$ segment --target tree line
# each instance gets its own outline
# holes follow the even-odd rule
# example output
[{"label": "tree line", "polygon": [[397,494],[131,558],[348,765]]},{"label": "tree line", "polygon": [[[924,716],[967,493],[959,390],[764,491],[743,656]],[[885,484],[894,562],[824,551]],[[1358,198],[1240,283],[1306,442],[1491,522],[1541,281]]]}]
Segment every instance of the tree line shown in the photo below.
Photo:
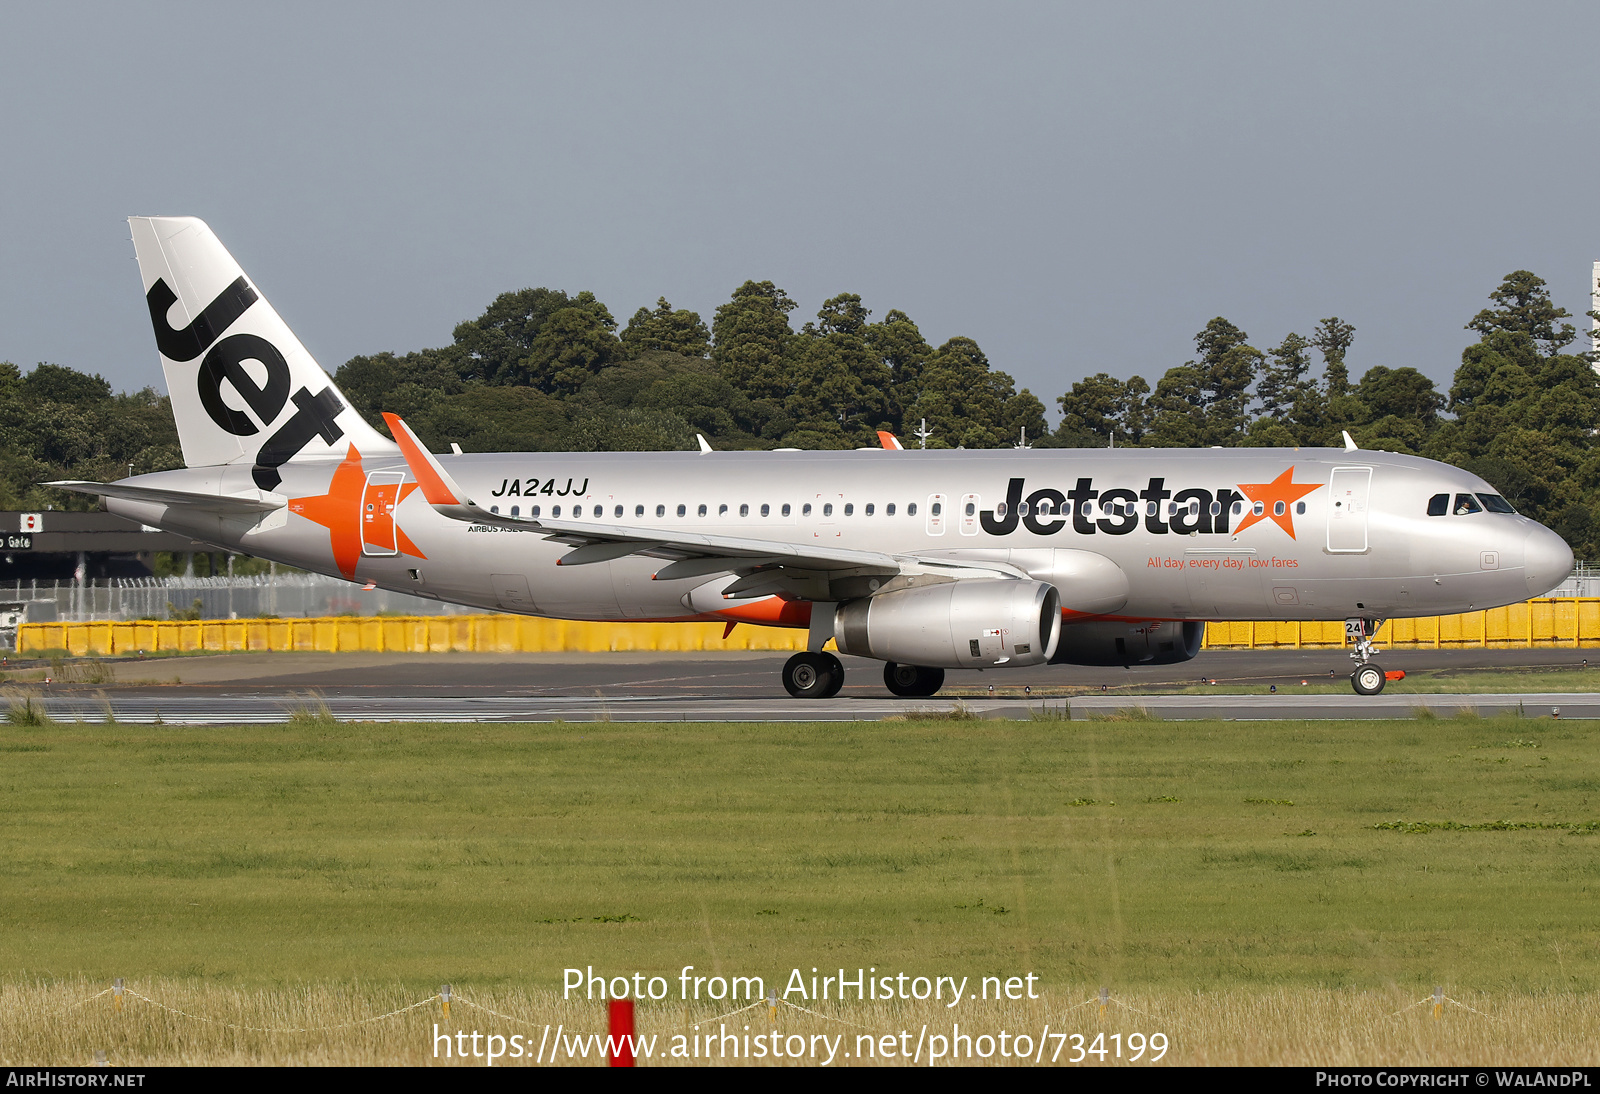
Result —
[{"label": "tree line", "polygon": [[[1155,383],[1100,372],[1075,380],[1055,399],[1061,422],[1051,431],[1042,401],[990,363],[975,339],[959,335],[932,346],[909,315],[892,309],[876,320],[857,293],[838,294],[796,328],[794,300],[770,281],[747,281],[706,321],[662,298],[621,326],[594,293],[538,288],[500,294],[479,317],[459,323],[445,347],[355,356],[334,377],[359,412],[378,425],[382,411],[400,414],[437,451],[457,442],[466,451],[649,450],[691,448],[697,431],[721,448],[845,448],[876,445],[876,430],[891,429],[911,448],[920,422],[931,430],[926,447],[1081,447],[1336,446],[1347,429],[1362,447],[1427,456],[1469,469],[1494,484],[1517,508],[1561,533],[1582,557],[1600,556],[1600,387],[1592,353],[1569,352],[1577,332],[1534,274],[1515,270],[1464,327],[1476,334],[1445,393],[1413,366],[1371,365],[1352,381],[1356,328],[1332,316],[1263,350],[1227,318],[1214,318],[1196,335],[1194,358],[1167,369]],[[26,373],[0,362],[0,505],[11,508],[52,504],[76,508],[93,501],[43,490],[37,482],[56,477],[105,478],[182,466],[167,399],[152,389],[114,395],[106,380],[45,363]]]}]

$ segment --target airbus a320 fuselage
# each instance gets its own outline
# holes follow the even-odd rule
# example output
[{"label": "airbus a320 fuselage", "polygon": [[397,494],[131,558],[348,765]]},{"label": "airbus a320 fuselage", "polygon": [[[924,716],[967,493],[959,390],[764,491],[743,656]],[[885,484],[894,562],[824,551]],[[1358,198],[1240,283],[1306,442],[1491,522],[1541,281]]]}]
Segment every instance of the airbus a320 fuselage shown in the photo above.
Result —
[{"label": "airbus a320 fuselage", "polygon": [[394,416],[385,438],[356,413],[203,223],[192,218],[132,218],[135,247],[188,467],[106,483],[57,483],[103,496],[110,511],[245,553],[421,596],[499,611],[592,620],[715,620],[807,628],[808,650],[789,659],[783,683],[796,696],[831,697],[843,682],[842,663],[822,646],[884,661],[886,686],[899,695],[932,695],[948,668],[1181,662],[1197,654],[1206,620],[1345,619],[1354,644],[1356,691],[1373,694],[1384,686],[1370,638],[1384,618],[1446,614],[1512,603],[1548,592],[1569,574],[1573,555],[1559,536],[1518,514],[1483,480],[1457,468],[1416,457],[1349,449],[1081,450],[433,454]]}]

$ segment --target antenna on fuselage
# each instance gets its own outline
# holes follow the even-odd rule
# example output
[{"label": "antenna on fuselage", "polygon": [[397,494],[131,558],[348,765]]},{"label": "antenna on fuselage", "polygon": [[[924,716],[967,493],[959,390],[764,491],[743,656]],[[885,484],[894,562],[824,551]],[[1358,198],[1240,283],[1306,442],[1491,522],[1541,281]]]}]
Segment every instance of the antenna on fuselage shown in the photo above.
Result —
[{"label": "antenna on fuselage", "polygon": [[1026,438],[1026,429],[1024,425],[1019,432],[1019,442],[1012,447],[1018,450],[1030,450],[1032,446],[1027,443]]},{"label": "antenna on fuselage", "polygon": [[919,439],[919,448],[926,449],[926,440],[934,435],[934,431],[928,428],[925,417],[920,420],[919,430],[913,431],[913,435]]},{"label": "antenna on fuselage", "polygon": [[1358,445],[1347,430],[1341,431],[1345,446],[1345,452],[1358,451]]}]

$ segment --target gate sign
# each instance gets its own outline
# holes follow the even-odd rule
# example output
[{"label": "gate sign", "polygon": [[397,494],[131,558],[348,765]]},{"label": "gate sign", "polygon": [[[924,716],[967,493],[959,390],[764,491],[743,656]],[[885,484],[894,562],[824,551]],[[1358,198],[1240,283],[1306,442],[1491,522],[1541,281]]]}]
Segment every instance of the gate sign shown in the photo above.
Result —
[{"label": "gate sign", "polygon": [[20,531],[26,533],[43,531],[42,513],[20,513]]}]

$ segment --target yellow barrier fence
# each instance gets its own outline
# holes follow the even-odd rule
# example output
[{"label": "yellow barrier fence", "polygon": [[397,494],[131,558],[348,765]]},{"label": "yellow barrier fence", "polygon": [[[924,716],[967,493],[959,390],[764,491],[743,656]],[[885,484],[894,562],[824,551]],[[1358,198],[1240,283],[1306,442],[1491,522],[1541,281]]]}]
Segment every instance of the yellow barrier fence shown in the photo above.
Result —
[{"label": "yellow barrier fence", "polygon": [[807,631],[741,624],[724,640],[722,623],[639,623],[572,621],[498,614],[414,617],[346,617],[196,621],[64,622],[22,624],[17,633],[18,652],[65,650],[74,656],[113,655],[162,650],[187,652],[263,650],[321,652],[478,652],[804,650]]},{"label": "yellow barrier fence", "polygon": [[[1388,620],[1374,638],[1381,647],[1393,649],[1509,648],[1577,648],[1600,647],[1600,598],[1542,598],[1507,606],[1456,615]],[[1299,648],[1338,648],[1345,645],[1343,621],[1299,622],[1228,622],[1207,624],[1204,649]]]},{"label": "yellow barrier fence", "polygon": [[[195,621],[154,621],[23,624],[18,630],[18,652],[65,650],[75,656],[112,655],[152,651],[473,652],[802,650],[805,646],[806,630],[741,624],[724,640],[722,623],[646,623],[571,621],[498,614],[418,617],[347,617]],[[1382,647],[1395,649],[1600,647],[1600,598],[1546,598],[1462,615],[1389,620],[1375,639]],[[1345,644],[1342,620],[1297,622],[1216,622],[1206,625],[1205,649],[1338,648]]]}]

